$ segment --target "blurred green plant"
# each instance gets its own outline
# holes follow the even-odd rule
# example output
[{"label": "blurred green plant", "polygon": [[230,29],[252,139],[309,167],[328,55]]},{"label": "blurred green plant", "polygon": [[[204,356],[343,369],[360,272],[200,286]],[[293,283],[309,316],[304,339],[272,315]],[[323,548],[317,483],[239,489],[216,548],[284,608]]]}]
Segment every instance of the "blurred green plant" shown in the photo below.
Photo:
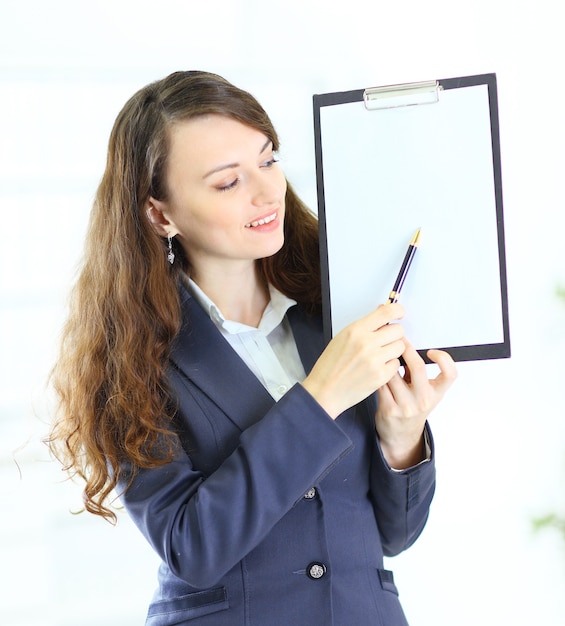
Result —
[{"label": "blurred green plant", "polygon": [[533,526],[536,531],[548,528],[552,528],[558,530],[563,536],[565,539],[565,519],[560,517],[555,514],[549,514],[544,517],[533,520]]}]

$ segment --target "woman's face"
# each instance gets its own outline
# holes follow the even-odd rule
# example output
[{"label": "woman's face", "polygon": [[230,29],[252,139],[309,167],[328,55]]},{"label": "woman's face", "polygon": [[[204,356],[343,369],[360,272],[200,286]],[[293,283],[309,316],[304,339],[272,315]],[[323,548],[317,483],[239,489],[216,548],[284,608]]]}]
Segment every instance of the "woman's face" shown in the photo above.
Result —
[{"label": "woman's face", "polygon": [[187,255],[195,278],[201,270],[218,269],[225,272],[232,265],[246,263],[272,255],[280,249],[284,241],[283,226],[285,205],[286,181],[284,175],[274,160],[272,143],[264,134],[230,118],[217,115],[208,115],[175,124],[171,131],[166,180],[169,193],[166,202],[150,198],[150,207],[160,214],[162,231],[177,237]]}]

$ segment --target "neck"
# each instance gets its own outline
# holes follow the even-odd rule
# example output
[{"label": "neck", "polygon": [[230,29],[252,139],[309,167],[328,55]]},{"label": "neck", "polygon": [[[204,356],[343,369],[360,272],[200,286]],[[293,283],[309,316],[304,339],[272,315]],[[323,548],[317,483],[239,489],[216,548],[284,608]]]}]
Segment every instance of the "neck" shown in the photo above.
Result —
[{"label": "neck", "polygon": [[255,262],[250,266],[235,268],[228,272],[223,267],[221,271],[191,272],[191,277],[206,294],[218,307],[226,319],[242,323],[254,327],[258,326],[270,298],[267,285],[261,276]]}]

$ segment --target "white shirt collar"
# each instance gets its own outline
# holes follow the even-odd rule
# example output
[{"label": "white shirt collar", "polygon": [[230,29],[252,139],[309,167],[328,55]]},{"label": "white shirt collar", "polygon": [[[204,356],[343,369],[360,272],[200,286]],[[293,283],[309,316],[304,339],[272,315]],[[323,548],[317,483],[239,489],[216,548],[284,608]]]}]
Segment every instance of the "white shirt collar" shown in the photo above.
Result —
[{"label": "white shirt collar", "polygon": [[227,320],[217,306],[190,277],[188,280],[188,289],[190,293],[209,316],[217,327],[227,333],[234,334],[259,330],[267,336],[271,332],[281,323],[285,316],[288,309],[297,304],[296,301],[286,296],[269,284],[270,301],[264,311],[258,327],[257,328],[231,320]]}]

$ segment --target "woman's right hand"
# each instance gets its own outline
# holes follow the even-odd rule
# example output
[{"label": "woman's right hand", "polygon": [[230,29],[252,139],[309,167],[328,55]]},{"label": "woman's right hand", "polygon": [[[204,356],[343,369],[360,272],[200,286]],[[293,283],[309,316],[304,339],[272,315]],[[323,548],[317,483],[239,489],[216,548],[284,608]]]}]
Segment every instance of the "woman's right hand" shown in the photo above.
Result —
[{"label": "woman's right hand", "polygon": [[399,303],[378,306],[375,311],[346,327],[332,339],[303,383],[304,387],[333,419],[347,409],[361,401],[389,381],[400,368],[399,358],[405,350],[403,339],[404,331],[401,325],[389,323],[404,317],[404,308]]}]

